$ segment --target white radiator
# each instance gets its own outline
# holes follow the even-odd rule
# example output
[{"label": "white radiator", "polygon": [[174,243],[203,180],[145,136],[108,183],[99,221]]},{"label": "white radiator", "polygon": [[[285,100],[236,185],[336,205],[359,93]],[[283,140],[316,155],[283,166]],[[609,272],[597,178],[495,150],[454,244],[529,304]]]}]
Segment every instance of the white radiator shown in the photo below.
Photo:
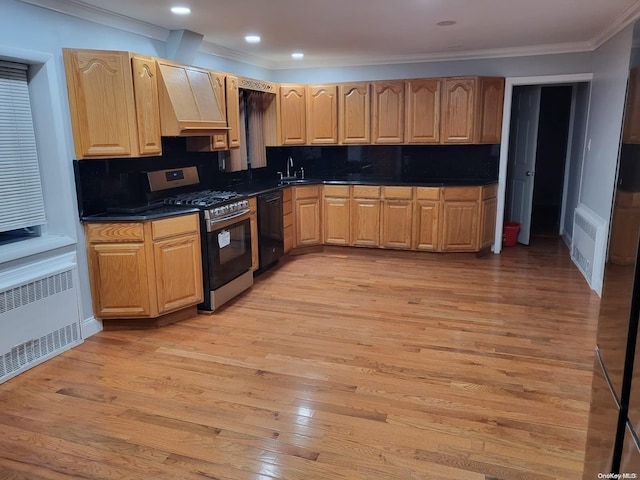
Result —
[{"label": "white radiator", "polygon": [[602,274],[605,257],[605,246],[607,230],[607,223],[600,217],[587,207],[581,204],[576,209],[574,213],[574,221],[571,245],[571,258],[586,279],[592,289],[600,293],[602,286]]},{"label": "white radiator", "polygon": [[80,328],[80,316],[78,292],[78,273],[75,255],[71,253],[36,262],[3,272],[0,284],[0,383],[82,342]]}]

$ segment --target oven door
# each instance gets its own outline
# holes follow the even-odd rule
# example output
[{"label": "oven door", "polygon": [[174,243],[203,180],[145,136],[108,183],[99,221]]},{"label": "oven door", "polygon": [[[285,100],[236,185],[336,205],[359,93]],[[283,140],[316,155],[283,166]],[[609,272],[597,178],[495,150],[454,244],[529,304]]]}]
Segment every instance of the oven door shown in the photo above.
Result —
[{"label": "oven door", "polygon": [[209,260],[209,290],[215,290],[248,271],[252,265],[251,242],[250,213],[246,213],[238,217],[220,222],[212,223],[207,222],[206,240]]}]

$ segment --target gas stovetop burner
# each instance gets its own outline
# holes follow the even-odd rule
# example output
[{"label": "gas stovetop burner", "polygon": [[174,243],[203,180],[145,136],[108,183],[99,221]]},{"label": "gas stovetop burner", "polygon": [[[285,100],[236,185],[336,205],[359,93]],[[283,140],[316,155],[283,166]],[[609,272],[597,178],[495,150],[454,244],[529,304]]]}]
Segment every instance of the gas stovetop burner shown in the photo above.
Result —
[{"label": "gas stovetop burner", "polygon": [[165,199],[163,203],[173,205],[183,205],[203,207],[207,208],[217,204],[231,200],[239,196],[238,192],[228,191],[220,191],[206,190],[203,191],[181,194],[171,197]]}]

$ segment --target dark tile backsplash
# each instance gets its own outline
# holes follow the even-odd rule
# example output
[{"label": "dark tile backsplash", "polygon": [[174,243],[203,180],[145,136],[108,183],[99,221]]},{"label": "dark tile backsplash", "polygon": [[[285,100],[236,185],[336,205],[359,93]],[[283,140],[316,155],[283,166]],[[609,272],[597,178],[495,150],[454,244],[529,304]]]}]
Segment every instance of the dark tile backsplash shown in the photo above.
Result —
[{"label": "dark tile backsplash", "polygon": [[424,182],[457,180],[464,181],[496,181],[498,176],[499,145],[481,145],[387,146],[381,145],[310,147],[267,147],[267,167],[242,172],[226,173],[218,170],[218,153],[195,153],[186,151],[186,142],[185,138],[167,137],[163,140],[163,156],[157,157],[74,161],[79,210],[80,217],[101,213],[112,207],[130,207],[152,202],[167,194],[162,192],[150,192],[145,172],[149,171],[193,166],[197,166],[201,183],[199,189],[212,189],[233,188],[234,184],[250,182],[256,180],[276,179],[279,171],[286,172],[286,160],[290,156],[295,160],[292,172],[304,167],[305,177],[326,180],[372,180],[396,182]]}]

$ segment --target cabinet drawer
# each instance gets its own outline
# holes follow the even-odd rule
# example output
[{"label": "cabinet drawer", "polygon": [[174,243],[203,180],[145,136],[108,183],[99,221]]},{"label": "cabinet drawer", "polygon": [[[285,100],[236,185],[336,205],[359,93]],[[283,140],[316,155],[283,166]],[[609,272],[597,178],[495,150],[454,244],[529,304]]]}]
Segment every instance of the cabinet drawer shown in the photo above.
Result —
[{"label": "cabinet drawer", "polygon": [[382,192],[383,198],[388,199],[394,199],[411,200],[413,197],[413,187],[403,186],[384,186]]},{"label": "cabinet drawer", "polygon": [[289,187],[282,190],[282,194],[283,202],[291,201],[292,199],[292,189],[293,188]]},{"label": "cabinet drawer", "polygon": [[444,199],[447,200],[479,200],[481,187],[444,187]]},{"label": "cabinet drawer", "polygon": [[483,187],[482,192],[482,198],[483,200],[491,198],[495,198],[497,195],[497,191],[498,185],[497,184]]},{"label": "cabinet drawer", "polygon": [[198,218],[197,214],[178,216],[160,220],[156,220],[152,222],[152,238],[156,240],[182,234],[199,232]]},{"label": "cabinet drawer", "polygon": [[85,226],[87,241],[90,243],[99,243],[125,241],[144,241],[143,223],[125,222],[122,223],[102,223],[86,224]]},{"label": "cabinet drawer", "polygon": [[416,199],[421,200],[439,200],[440,196],[440,187],[416,187]]},{"label": "cabinet drawer", "polygon": [[318,198],[320,193],[320,186],[316,185],[310,185],[308,186],[298,186],[294,187],[295,189],[295,199],[314,198]]},{"label": "cabinet drawer", "polygon": [[334,197],[349,198],[349,185],[324,185],[324,197]]},{"label": "cabinet drawer", "polygon": [[380,193],[381,187],[379,186],[353,185],[352,196],[354,198],[380,198]]}]

